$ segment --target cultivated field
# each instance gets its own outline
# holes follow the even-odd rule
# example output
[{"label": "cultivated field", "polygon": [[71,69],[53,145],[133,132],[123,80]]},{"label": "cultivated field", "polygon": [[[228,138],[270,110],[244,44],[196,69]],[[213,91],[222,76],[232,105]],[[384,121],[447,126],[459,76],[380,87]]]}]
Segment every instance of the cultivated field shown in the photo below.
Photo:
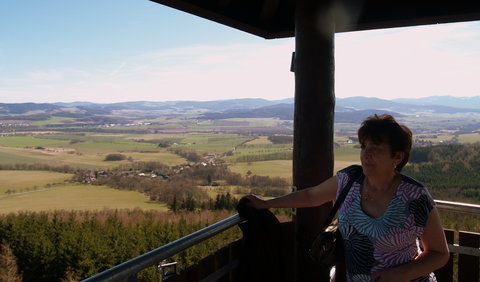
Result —
[{"label": "cultivated field", "polygon": [[4,194],[8,194],[33,191],[45,188],[64,183],[72,178],[71,174],[62,173],[46,171],[35,171],[13,170],[0,170],[0,195]]},{"label": "cultivated field", "polygon": [[46,189],[41,189],[28,192],[9,195],[2,195],[0,198],[0,213],[4,214],[6,213],[26,211],[42,211],[65,210],[69,211],[74,210],[89,210],[93,211],[107,209],[133,209],[137,208],[145,210],[167,210],[166,206],[158,203],[150,203],[147,197],[137,192],[131,191],[124,191],[101,186],[97,186],[77,184],[65,184]]}]

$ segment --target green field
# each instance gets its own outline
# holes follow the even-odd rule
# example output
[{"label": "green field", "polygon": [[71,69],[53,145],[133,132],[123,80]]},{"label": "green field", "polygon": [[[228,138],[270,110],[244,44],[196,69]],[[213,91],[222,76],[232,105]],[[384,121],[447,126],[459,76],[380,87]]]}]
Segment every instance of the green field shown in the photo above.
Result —
[{"label": "green field", "polygon": [[137,192],[118,190],[102,186],[97,186],[77,184],[72,184],[68,185],[61,185],[45,190],[31,191],[31,192],[0,197],[0,213],[4,214],[12,212],[29,211],[78,210],[86,210],[121,209],[133,209],[137,208],[147,210],[161,210],[166,211],[167,209],[165,205],[154,203],[150,203],[147,197]]},{"label": "green field", "polygon": [[33,136],[2,136],[0,139],[0,146],[11,147],[63,147],[68,145],[69,141],[65,140],[48,139],[44,138],[40,138]]},{"label": "green field", "polygon": [[54,166],[66,165],[77,168],[106,168],[118,165],[122,163],[128,163],[128,160],[117,162],[104,162],[105,156],[112,153],[122,153],[131,160],[136,161],[156,161],[163,162],[168,165],[177,165],[187,162],[182,158],[169,152],[165,149],[159,148],[156,143],[142,142],[137,142],[136,139],[141,139],[142,135],[112,134],[86,134],[80,135],[48,134],[50,135],[32,136],[7,136],[0,137],[0,164],[46,164]]},{"label": "green field", "polygon": [[269,140],[267,136],[261,136],[259,137],[254,139],[246,143],[245,145],[269,145],[273,143]]},{"label": "green field", "polygon": [[170,153],[166,152],[150,153],[129,152],[124,154],[126,155],[133,158],[133,161],[149,161],[160,162],[166,165],[171,166],[188,163],[188,161],[181,157],[177,155]]},{"label": "green field", "polygon": [[36,189],[41,189],[48,185],[51,185],[65,182],[72,178],[71,174],[60,173],[56,172],[44,171],[34,171],[12,170],[0,170],[0,196],[5,194],[7,190],[19,192],[24,191],[28,191]]},{"label": "green field", "polygon": [[480,142],[480,133],[472,133],[470,134],[460,134],[458,138],[461,143],[475,143]]},{"label": "green field", "polygon": [[251,171],[253,174],[258,175],[276,177],[289,178],[290,180],[292,173],[292,160],[273,160],[271,161],[263,161],[247,163],[237,163],[233,165],[229,166],[230,170],[234,172],[239,173],[244,176],[247,174],[247,171]]},{"label": "green field", "polygon": [[[251,171],[253,174],[265,176],[281,177],[291,179],[292,175],[292,160],[273,160],[249,162],[233,162],[238,157],[244,155],[257,155],[270,154],[280,152],[284,152],[290,150],[292,144],[279,144],[275,145],[266,143],[265,139],[259,138],[247,143],[243,146],[238,147],[233,156],[225,158],[231,162],[229,166],[232,171],[246,176],[247,171]],[[360,151],[358,148],[354,148],[354,144],[345,144],[334,150],[334,156],[335,160],[334,169],[334,173],[339,170],[353,164],[357,164],[361,161],[359,157]]]},{"label": "green field", "polygon": [[[246,175],[247,171],[251,171],[255,175],[278,177],[286,178],[291,180],[292,174],[292,160],[274,160],[272,161],[264,161],[248,163],[237,163],[234,165],[229,166],[230,170],[234,172],[239,173],[242,175]],[[335,161],[334,168],[334,173],[348,166],[355,164],[359,164],[359,162],[353,161]]]},{"label": "green field", "polygon": [[200,154],[207,153],[213,153],[217,154],[226,152],[231,150],[238,145],[246,141],[254,138],[235,134],[190,134],[185,136],[179,144],[172,146],[174,148],[180,148],[188,150],[196,151]]}]

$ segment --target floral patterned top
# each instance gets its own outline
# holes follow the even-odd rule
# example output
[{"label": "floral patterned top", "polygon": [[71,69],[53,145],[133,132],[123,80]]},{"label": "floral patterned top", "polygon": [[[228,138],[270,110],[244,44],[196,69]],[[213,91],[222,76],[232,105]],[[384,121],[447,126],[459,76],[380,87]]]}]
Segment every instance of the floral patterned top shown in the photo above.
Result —
[{"label": "floral patterned top", "polygon": [[[434,204],[432,197],[424,186],[411,178],[404,175],[395,195],[383,215],[377,218],[372,217],[365,213],[361,206],[361,194],[365,175],[361,173],[353,184],[338,212],[338,226],[343,238],[347,272],[347,281],[375,281],[369,275],[381,270],[410,262],[421,252],[417,238],[423,234],[430,212]],[[339,185],[337,197],[348,182],[353,170],[361,171],[361,166],[355,165],[346,168],[336,173]],[[427,276],[417,278],[411,281],[436,281],[433,273]]]}]

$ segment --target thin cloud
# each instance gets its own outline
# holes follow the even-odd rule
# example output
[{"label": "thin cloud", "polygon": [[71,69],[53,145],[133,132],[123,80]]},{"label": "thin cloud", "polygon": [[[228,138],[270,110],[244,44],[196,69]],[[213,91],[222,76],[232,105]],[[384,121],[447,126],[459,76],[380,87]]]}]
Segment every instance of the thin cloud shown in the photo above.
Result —
[{"label": "thin cloud", "polygon": [[53,70],[49,70],[51,71],[33,71],[26,74],[27,81],[29,81],[32,83],[36,83],[49,82],[58,81],[63,79],[63,74],[59,71]]},{"label": "thin cloud", "polygon": [[[478,44],[477,37],[469,37],[478,34],[480,27],[477,23],[464,23],[452,25],[439,25],[410,28],[395,29],[390,32],[386,30],[355,33],[350,35],[337,36],[336,77],[336,92],[338,97],[359,96],[364,96],[390,98],[409,97],[420,97],[438,95],[467,96],[480,95],[479,88],[476,84],[473,75],[480,72],[480,56],[476,56],[471,52],[465,52],[465,47],[462,43],[466,40]],[[468,31],[472,26],[476,26],[474,33]]]},{"label": "thin cloud", "polygon": [[[280,99],[294,96],[294,74],[290,72],[291,54],[294,50],[294,38],[246,44],[206,45],[196,45],[153,51],[103,62],[90,68],[71,66],[67,68],[30,71],[22,77],[0,77],[0,100],[7,102],[20,101],[50,102],[87,101],[107,103],[111,102],[141,100],[159,101],[174,100],[208,100],[251,97],[251,98]],[[415,97],[438,95],[471,96],[480,94],[476,76],[480,72],[480,22],[455,24],[337,34],[335,42],[336,97],[365,96],[384,98]]]}]

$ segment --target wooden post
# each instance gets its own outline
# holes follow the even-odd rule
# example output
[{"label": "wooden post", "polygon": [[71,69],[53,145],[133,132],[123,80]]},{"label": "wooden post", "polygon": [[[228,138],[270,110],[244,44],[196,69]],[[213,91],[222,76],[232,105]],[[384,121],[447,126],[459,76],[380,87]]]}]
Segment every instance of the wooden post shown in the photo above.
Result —
[{"label": "wooden post", "polygon": [[[317,184],[327,179],[333,175],[333,131],[335,98],[334,93],[334,34],[335,28],[333,12],[330,8],[332,1],[298,0],[296,5],[295,26],[295,41],[296,45],[294,66],[295,78],[295,105],[294,130],[293,184],[300,190]],[[295,223],[296,258],[295,281],[327,281],[328,273],[321,271],[309,262],[306,253],[314,236],[319,230],[331,208],[331,202],[321,207],[298,209],[293,219]]]},{"label": "wooden post", "polygon": [[[480,257],[462,254],[459,254],[458,265],[458,281],[467,282],[476,282],[480,281],[479,264],[480,266]],[[479,248],[480,246],[480,234],[471,232],[461,231],[459,233],[459,245],[468,247]]]}]

